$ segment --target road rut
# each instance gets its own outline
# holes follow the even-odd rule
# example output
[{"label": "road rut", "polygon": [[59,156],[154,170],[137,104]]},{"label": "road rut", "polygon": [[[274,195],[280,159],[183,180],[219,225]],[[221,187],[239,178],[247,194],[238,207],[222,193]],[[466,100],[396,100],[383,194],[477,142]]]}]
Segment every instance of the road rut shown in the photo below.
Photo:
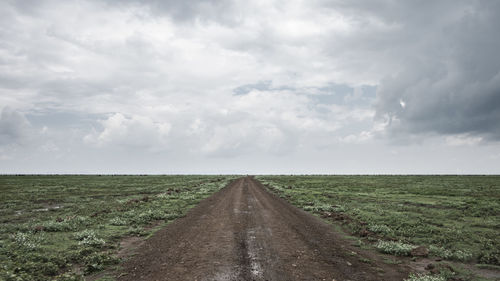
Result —
[{"label": "road rut", "polygon": [[329,225],[317,218],[291,205],[284,200],[270,193],[257,181],[251,177],[244,177],[233,182],[212,196],[203,201],[186,215],[156,233],[137,250],[137,254],[124,263],[124,268],[117,280],[197,280],[201,281],[222,280],[330,280],[403,280],[407,275],[407,270],[403,267],[382,263],[377,255],[355,248]]}]

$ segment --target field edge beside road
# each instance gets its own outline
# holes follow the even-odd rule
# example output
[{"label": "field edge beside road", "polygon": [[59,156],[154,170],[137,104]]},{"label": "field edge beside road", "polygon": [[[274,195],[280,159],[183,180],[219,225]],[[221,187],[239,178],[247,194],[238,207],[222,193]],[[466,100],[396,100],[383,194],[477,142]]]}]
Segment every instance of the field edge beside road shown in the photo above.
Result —
[{"label": "field edge beside road", "polygon": [[200,201],[226,185],[235,176],[156,176],[102,175],[2,175],[0,179],[1,204],[0,213],[0,258],[3,262],[0,268],[0,280],[83,280],[83,274],[88,275],[119,265],[123,252],[121,248],[124,236],[139,240],[150,234],[163,225],[183,215]]},{"label": "field edge beside road", "polygon": [[500,253],[500,239],[498,233],[500,222],[500,176],[355,176],[343,175],[327,176],[269,176],[255,177],[263,182],[267,189],[294,205],[311,213],[338,227],[353,237],[360,247],[370,248],[389,255],[387,262],[407,262],[415,271],[427,274],[436,274],[444,279],[485,280],[500,280],[500,268],[498,264]]}]

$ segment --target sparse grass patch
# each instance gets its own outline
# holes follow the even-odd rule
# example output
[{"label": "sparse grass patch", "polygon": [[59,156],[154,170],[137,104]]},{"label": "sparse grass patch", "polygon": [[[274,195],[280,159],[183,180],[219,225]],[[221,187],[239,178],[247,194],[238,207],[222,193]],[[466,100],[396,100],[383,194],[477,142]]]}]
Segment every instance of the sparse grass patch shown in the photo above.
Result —
[{"label": "sparse grass patch", "polygon": [[459,262],[473,262],[500,266],[500,238],[498,231],[500,224],[500,176],[425,176],[421,175],[407,176],[329,176],[325,175],[305,176],[261,176],[257,177],[269,190],[300,208],[319,215],[326,220],[340,227],[352,235],[361,237],[366,244],[372,243],[380,251],[397,255],[410,255],[411,247],[403,245],[417,245],[429,250],[431,256]]},{"label": "sparse grass patch", "polygon": [[404,280],[407,281],[446,281],[446,278],[439,275],[432,275],[414,274],[410,274],[409,278]]},{"label": "sparse grass patch", "polygon": [[378,250],[384,253],[391,254],[398,256],[409,256],[411,252],[416,246],[400,242],[389,241],[385,241],[379,240],[375,246]]},{"label": "sparse grass patch", "polygon": [[431,254],[435,256],[440,257],[444,259],[460,261],[468,261],[472,259],[472,254],[468,252],[461,250],[452,251],[443,247],[438,247],[431,245],[429,248]]},{"label": "sparse grass patch", "polygon": [[124,226],[128,224],[128,222],[124,219],[120,217],[117,217],[110,219],[109,223],[112,225],[117,226]]},{"label": "sparse grass patch", "polygon": [[75,229],[75,225],[68,223],[70,222],[64,221],[46,221],[41,224],[42,229],[43,231],[52,232],[58,232],[71,231]]},{"label": "sparse grass patch", "polygon": [[79,240],[78,245],[85,247],[94,247],[99,248],[103,247],[106,243],[103,238],[98,238],[93,230],[85,230],[82,232],[80,232],[76,234],[77,240]]},{"label": "sparse grass patch", "polygon": [[23,251],[33,251],[39,249],[40,247],[41,242],[43,242],[44,238],[45,237],[41,234],[37,235],[29,233],[18,232],[18,233],[11,235],[11,239],[13,240],[13,244],[11,244],[12,248],[14,248]]},{"label": "sparse grass patch", "polygon": [[83,280],[81,275],[71,272],[72,265],[79,264],[88,273],[102,270],[118,262],[113,254],[121,238],[129,235],[144,236],[151,234],[153,230],[147,226],[156,221],[168,222],[183,215],[190,208],[196,205],[199,201],[225,186],[234,177],[220,176],[34,176],[0,176],[0,218],[0,280],[64,280],[68,281]]},{"label": "sparse grass patch", "polygon": [[382,224],[382,225],[375,224],[371,224],[368,226],[368,230],[374,232],[374,233],[378,233],[387,234],[385,235],[392,233],[392,230],[387,226]]},{"label": "sparse grass patch", "polygon": [[83,259],[85,266],[85,271],[86,273],[90,273],[103,270],[106,266],[118,264],[119,263],[119,259],[115,258],[112,254],[112,253],[107,252],[105,253],[94,253],[88,256],[87,256]]}]

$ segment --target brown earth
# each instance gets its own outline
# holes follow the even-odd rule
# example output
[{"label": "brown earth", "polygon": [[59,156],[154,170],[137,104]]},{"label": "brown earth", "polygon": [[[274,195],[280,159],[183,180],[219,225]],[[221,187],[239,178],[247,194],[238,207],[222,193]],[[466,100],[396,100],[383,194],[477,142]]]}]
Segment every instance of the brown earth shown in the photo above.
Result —
[{"label": "brown earth", "polygon": [[123,271],[119,275],[118,280],[201,280],[327,280],[331,281],[362,280],[402,280],[408,276],[408,268],[401,266],[383,263],[378,255],[352,246],[351,242],[333,230],[332,226],[309,214],[291,205],[284,200],[266,191],[260,183],[251,177],[246,177],[234,181],[222,190],[203,201],[186,215],[156,233],[138,248],[137,254],[124,263]]}]

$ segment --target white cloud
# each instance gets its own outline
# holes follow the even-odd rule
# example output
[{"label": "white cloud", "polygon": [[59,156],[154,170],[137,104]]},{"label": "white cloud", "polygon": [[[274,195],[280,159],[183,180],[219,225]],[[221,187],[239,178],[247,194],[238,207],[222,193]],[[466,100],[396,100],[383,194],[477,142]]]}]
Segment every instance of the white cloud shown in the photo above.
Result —
[{"label": "white cloud", "polygon": [[471,136],[467,134],[460,134],[462,135],[457,135],[447,136],[446,138],[446,142],[448,145],[457,146],[466,145],[470,146],[474,146],[479,144],[483,141],[484,141],[482,137],[475,136]]},{"label": "white cloud", "polygon": [[138,148],[142,148],[154,151],[168,149],[168,134],[171,128],[171,124],[164,122],[156,122],[148,117],[134,115],[130,117],[127,117],[120,113],[116,113],[101,122],[103,129],[99,132],[94,132],[85,136],[84,141],[90,144],[101,146],[112,146]]},{"label": "white cloud", "polygon": [[344,143],[355,143],[353,144],[365,143],[373,139],[374,135],[371,131],[363,131],[358,134],[352,134],[342,137],[339,138],[339,142]]}]

